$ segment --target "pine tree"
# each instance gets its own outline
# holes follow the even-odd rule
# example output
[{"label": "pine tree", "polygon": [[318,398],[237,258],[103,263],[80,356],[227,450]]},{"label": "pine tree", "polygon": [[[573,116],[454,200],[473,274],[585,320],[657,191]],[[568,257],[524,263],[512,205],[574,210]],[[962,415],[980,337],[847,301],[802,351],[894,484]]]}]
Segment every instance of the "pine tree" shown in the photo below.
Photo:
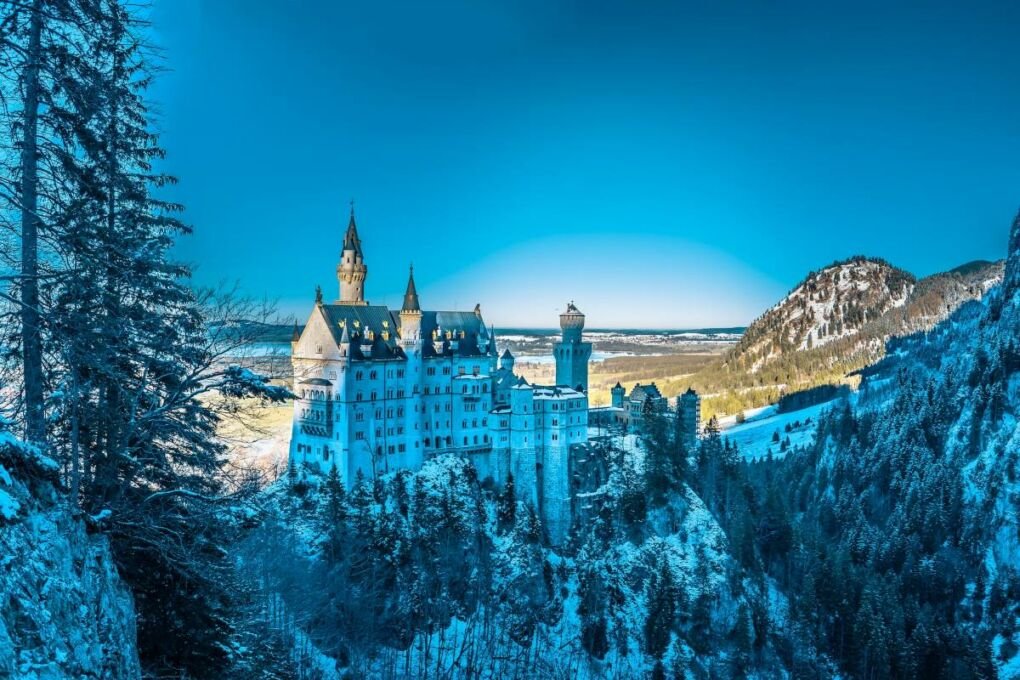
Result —
[{"label": "pine tree", "polygon": [[648,601],[646,618],[644,628],[644,649],[646,654],[660,662],[670,643],[676,612],[677,593],[671,568],[668,559],[662,557],[658,570],[653,576],[648,587]]},{"label": "pine tree", "polygon": [[164,154],[150,128],[144,95],[150,76],[142,38],[145,29],[119,0],[99,0],[80,4],[90,10],[88,30],[76,34],[82,43],[62,51],[62,141],[59,181],[51,207],[49,229],[66,271],[52,286],[46,342],[53,349],[52,384],[69,387],[62,399],[65,418],[54,422],[53,443],[61,460],[71,460],[73,490],[81,480],[80,504],[88,515],[103,515],[119,571],[134,593],[139,616],[138,643],[143,662],[150,671],[205,675],[226,665],[232,626],[233,565],[224,547],[230,539],[222,472],[224,447],[216,438],[217,415],[199,398],[208,393],[281,399],[288,394],[247,371],[223,364],[207,322],[213,298],[195,293],[187,286],[187,270],[168,259],[174,238],[189,231],[174,215],[181,207],[153,198],[151,191],[173,181],[151,165]]},{"label": "pine tree", "polygon": [[517,502],[513,474],[508,472],[506,483],[503,490],[499,495],[497,499],[497,525],[499,533],[504,533],[513,527],[516,521]]},{"label": "pine tree", "polygon": [[322,532],[323,538],[321,543],[322,557],[330,563],[334,563],[340,559],[346,543],[346,528],[347,516],[346,493],[336,467],[331,466],[323,486],[324,496],[321,512]]}]

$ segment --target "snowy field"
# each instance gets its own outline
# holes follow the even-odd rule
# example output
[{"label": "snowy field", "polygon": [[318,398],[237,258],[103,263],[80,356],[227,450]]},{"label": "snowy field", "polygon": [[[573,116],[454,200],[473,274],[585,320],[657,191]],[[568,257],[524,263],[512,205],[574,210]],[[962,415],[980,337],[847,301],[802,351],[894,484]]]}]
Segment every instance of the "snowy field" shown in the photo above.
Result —
[{"label": "snowy field", "polygon": [[[834,400],[803,409],[782,414],[778,413],[776,405],[745,411],[746,421],[741,424],[737,424],[733,415],[720,420],[723,435],[737,444],[743,457],[750,460],[765,457],[771,452],[773,456],[778,457],[786,454],[781,449],[781,443],[774,442],[774,435],[778,430],[780,442],[789,437],[789,448],[813,443],[819,415],[824,411],[832,407],[838,400]],[[787,425],[791,429],[787,433]]]}]

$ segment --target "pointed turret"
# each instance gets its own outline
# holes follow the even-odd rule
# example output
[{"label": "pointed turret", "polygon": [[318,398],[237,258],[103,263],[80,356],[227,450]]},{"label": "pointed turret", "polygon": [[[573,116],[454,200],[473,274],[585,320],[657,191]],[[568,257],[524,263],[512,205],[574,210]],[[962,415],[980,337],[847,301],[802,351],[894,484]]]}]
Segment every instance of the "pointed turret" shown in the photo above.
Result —
[{"label": "pointed turret", "polygon": [[400,333],[400,343],[406,352],[415,348],[420,349],[421,334],[422,314],[413,275],[413,264],[409,271],[409,277],[402,307],[399,313]]},{"label": "pointed turret", "polygon": [[401,311],[404,312],[421,312],[420,306],[413,275],[413,265],[410,265],[409,277]]},{"label": "pointed turret", "polygon": [[362,256],[361,242],[358,235],[352,200],[349,221],[343,243],[343,251],[350,250],[359,256]]},{"label": "pointed turret", "polygon": [[292,336],[292,343],[295,343],[299,341],[301,336],[298,325],[295,320]]},{"label": "pointed turret", "polygon": [[515,361],[514,357],[508,348],[506,348],[500,357],[499,366],[502,369],[512,372],[514,368]]},{"label": "pointed turret", "polygon": [[361,305],[367,304],[364,297],[364,283],[367,276],[367,267],[364,262],[363,252],[357,229],[352,201],[349,221],[343,244],[340,261],[337,268],[337,275],[340,291],[339,303]]},{"label": "pointed turret", "polygon": [[352,339],[346,322],[344,322],[342,326],[342,332],[340,341],[338,346],[341,356],[348,359],[351,355]]}]

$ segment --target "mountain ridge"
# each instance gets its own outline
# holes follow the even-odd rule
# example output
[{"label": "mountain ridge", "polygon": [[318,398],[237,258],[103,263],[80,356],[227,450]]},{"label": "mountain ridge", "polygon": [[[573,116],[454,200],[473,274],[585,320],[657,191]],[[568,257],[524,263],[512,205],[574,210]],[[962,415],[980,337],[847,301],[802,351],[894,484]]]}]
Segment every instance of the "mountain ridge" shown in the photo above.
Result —
[{"label": "mountain ridge", "polygon": [[812,351],[839,342],[842,355],[864,355],[873,360],[880,359],[885,340],[929,328],[945,318],[966,301],[980,298],[1003,278],[1004,261],[972,261],[950,270],[919,278],[881,258],[854,256],[811,272],[785,297],[748,326],[743,338],[725,358],[728,365],[755,373],[789,353]]}]

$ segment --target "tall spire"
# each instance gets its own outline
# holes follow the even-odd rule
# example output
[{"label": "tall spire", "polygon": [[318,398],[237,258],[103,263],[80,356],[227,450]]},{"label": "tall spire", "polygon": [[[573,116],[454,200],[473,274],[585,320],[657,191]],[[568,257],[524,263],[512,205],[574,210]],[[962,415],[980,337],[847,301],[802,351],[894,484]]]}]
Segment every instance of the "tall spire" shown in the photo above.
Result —
[{"label": "tall spire", "polygon": [[340,291],[339,304],[365,305],[364,289],[367,267],[364,261],[361,242],[357,230],[352,199],[350,217],[337,270],[337,275]]},{"label": "tall spire", "polygon": [[413,263],[410,267],[408,282],[401,311],[404,312],[420,312],[421,310],[413,276]]},{"label": "tall spire", "polygon": [[361,243],[358,235],[354,211],[354,202],[352,198],[350,202],[350,214],[349,221],[343,244],[343,250],[353,250],[356,255],[362,256]]}]

